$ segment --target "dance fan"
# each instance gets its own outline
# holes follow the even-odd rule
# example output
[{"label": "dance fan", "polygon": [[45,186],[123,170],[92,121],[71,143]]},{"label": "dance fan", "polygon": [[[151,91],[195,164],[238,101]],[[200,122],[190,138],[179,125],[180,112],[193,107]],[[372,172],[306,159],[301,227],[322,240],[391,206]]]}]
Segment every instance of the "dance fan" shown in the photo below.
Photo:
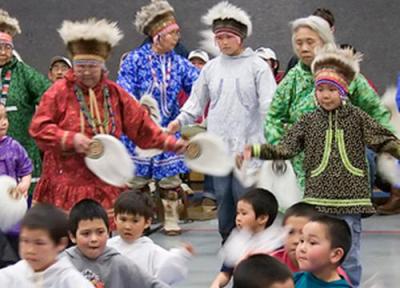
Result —
[{"label": "dance fan", "polygon": [[254,234],[244,229],[240,230],[233,230],[229,237],[221,249],[220,254],[223,260],[224,264],[231,267],[235,267],[241,260],[253,254],[263,253],[268,254],[283,246],[284,241],[288,234],[288,229],[279,226],[275,227],[273,226],[259,233]]},{"label": "dance fan", "polygon": [[195,171],[212,176],[226,176],[231,172],[234,166],[234,161],[228,154],[227,150],[223,141],[218,137],[209,133],[200,133],[193,137],[190,141],[184,154],[186,163],[189,168]]},{"label": "dance fan", "polygon": [[7,232],[10,228],[17,224],[24,216],[27,210],[27,202],[25,197],[19,195],[17,188],[17,183],[15,179],[5,175],[0,176],[0,228],[3,232]]},{"label": "dance fan", "polygon": [[[148,110],[150,118],[162,129],[164,130],[165,129],[161,127],[161,116],[157,101],[150,95],[149,94],[145,94],[141,97],[140,101],[141,105],[145,107]],[[136,147],[136,152],[138,156],[143,157],[150,158],[160,154],[164,152],[163,151],[158,149],[141,149],[140,147]]]},{"label": "dance fan", "polygon": [[124,145],[116,138],[110,135],[104,134],[99,134],[94,136],[89,148],[89,152],[85,158],[86,166],[98,177],[108,184],[118,187],[125,187],[132,176],[132,173],[135,169],[134,164],[129,155]]}]

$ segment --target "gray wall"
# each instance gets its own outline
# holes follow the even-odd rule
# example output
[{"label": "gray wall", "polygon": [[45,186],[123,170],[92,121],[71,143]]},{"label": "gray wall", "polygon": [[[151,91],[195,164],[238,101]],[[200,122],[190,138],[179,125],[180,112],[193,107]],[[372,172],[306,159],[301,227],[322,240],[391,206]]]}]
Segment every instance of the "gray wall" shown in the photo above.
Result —
[{"label": "gray wall", "polygon": [[[325,7],[332,10],[336,18],[336,34],[338,43],[350,43],[365,54],[364,61],[362,65],[362,72],[376,84],[381,92],[389,84],[395,82],[400,65],[400,53],[399,28],[400,4],[399,0],[280,0],[249,0],[245,1],[233,0],[231,2],[241,6],[253,17],[254,33],[248,40],[248,45],[254,48],[261,46],[269,46],[277,52],[283,67],[291,55],[290,37],[288,22],[297,18],[308,15],[318,7]],[[23,34],[18,36],[15,40],[15,46],[27,63],[46,73],[49,59],[56,54],[65,54],[65,48],[56,30],[64,19],[78,20],[92,16],[117,20],[125,35],[123,41],[114,51],[108,65],[112,78],[116,77],[117,68],[120,55],[138,45],[144,38],[134,30],[132,23],[135,12],[147,1],[107,0],[2,0],[0,6],[19,19]],[[200,17],[218,0],[170,0],[175,9],[183,34],[183,42],[188,49],[195,49],[199,40],[198,31],[204,27],[200,22]]]}]

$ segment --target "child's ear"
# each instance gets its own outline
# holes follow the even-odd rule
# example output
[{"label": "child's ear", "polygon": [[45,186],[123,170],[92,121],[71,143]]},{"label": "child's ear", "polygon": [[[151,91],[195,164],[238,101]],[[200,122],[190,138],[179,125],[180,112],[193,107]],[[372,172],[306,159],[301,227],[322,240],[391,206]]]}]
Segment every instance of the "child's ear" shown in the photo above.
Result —
[{"label": "child's ear", "polygon": [[330,261],[332,264],[336,264],[340,262],[340,261],[344,256],[344,252],[343,248],[333,248],[330,255]]},{"label": "child's ear", "polygon": [[149,218],[146,220],[145,219],[145,224],[144,229],[146,229],[150,227],[152,222],[152,218],[151,217]]},{"label": "child's ear", "polygon": [[259,215],[256,220],[258,223],[259,224],[265,226],[265,225],[269,219],[269,215]]},{"label": "child's ear", "polygon": [[67,247],[68,243],[68,237],[62,237],[60,240],[59,244],[57,245],[57,249],[59,253],[61,252]]},{"label": "child's ear", "polygon": [[70,232],[68,232],[69,236],[70,239],[73,244],[76,244],[76,239],[74,235]]}]

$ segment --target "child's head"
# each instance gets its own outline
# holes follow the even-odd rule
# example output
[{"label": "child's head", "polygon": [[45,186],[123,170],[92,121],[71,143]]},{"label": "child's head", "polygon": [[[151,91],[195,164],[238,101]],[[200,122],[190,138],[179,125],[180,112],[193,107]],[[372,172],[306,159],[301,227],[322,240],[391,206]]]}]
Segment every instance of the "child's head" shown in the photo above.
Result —
[{"label": "child's head", "polygon": [[72,64],[71,62],[68,58],[61,56],[56,56],[51,59],[51,60],[49,68],[48,77],[50,81],[55,82],[55,81],[63,78],[67,71],[71,68],[72,68]]},{"label": "child's head", "polygon": [[296,258],[296,249],[299,243],[302,233],[303,228],[312,218],[316,216],[318,212],[316,210],[314,206],[303,202],[301,202],[293,205],[289,208],[285,212],[283,220],[282,225],[290,229],[288,235],[284,245],[284,248],[288,255],[292,263],[297,267],[298,265]]},{"label": "child's head", "polygon": [[46,204],[37,204],[27,212],[21,223],[21,228],[19,240],[19,250],[21,258],[27,261],[34,271],[43,271],[56,262],[57,255],[64,249],[68,243],[68,221],[67,216],[64,212],[53,206]]},{"label": "child's head", "polygon": [[151,225],[154,208],[153,201],[147,193],[130,191],[122,193],[116,201],[114,205],[115,221],[118,233],[122,239],[128,242],[132,242],[142,236],[143,231]]},{"label": "child's head", "polygon": [[[249,15],[239,7],[227,2],[220,2],[212,7],[202,18],[205,24],[212,26],[212,30],[215,36],[215,41],[221,53],[230,56],[237,56],[242,52],[244,39],[251,35],[252,31],[252,24]],[[222,14],[221,11],[225,11]]]},{"label": "child's head", "polygon": [[236,288],[294,288],[294,284],[291,272],[289,270],[286,266],[271,256],[264,254],[255,254],[240,262],[233,273],[233,287]]},{"label": "child's head", "polygon": [[6,109],[5,105],[0,102],[0,139],[6,135],[8,130],[9,124]]},{"label": "child's head", "polygon": [[255,188],[244,194],[239,200],[237,204],[236,226],[240,229],[244,228],[256,233],[261,231],[271,226],[275,219],[278,212],[278,203],[275,197],[272,193],[267,190],[259,188]]},{"label": "child's head", "polygon": [[334,270],[343,262],[352,244],[351,232],[349,226],[344,220],[324,215],[318,215],[304,226],[302,238],[297,248],[296,254],[300,269],[304,271],[312,272],[316,273],[326,268]]},{"label": "child's head", "polygon": [[103,207],[96,201],[89,199],[84,199],[76,204],[70,211],[69,220],[70,236],[71,240],[85,256],[91,259],[95,259],[103,253],[107,243],[109,226],[107,214]]},{"label": "child's head", "polygon": [[201,70],[205,64],[209,61],[209,57],[207,52],[201,49],[198,49],[194,50],[189,53],[188,60],[195,66],[199,69]]},{"label": "child's head", "polygon": [[315,81],[316,97],[318,104],[327,111],[331,111],[336,109],[340,106],[347,100],[349,91],[349,85],[357,75],[359,71],[359,63],[363,55],[359,53],[354,53],[352,49],[348,48],[344,49],[340,49],[333,45],[325,45],[317,54],[311,66]]}]

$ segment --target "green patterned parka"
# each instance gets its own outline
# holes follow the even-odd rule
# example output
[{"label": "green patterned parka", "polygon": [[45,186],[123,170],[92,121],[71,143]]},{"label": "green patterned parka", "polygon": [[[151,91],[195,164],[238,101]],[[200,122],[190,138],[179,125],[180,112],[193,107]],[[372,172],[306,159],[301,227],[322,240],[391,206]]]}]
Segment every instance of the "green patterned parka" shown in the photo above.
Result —
[{"label": "green patterned parka", "polygon": [[19,61],[13,56],[12,60],[1,68],[1,83],[5,83],[6,72],[11,70],[11,80],[6,98],[2,95],[2,102],[5,102],[9,121],[9,126],[8,135],[17,140],[27,151],[33,165],[33,171],[32,175],[33,179],[30,189],[30,193],[34,190],[35,183],[41,172],[41,158],[40,153],[34,141],[29,135],[28,130],[32,117],[43,93],[47,90],[51,83],[47,78],[23,62]]},{"label": "green patterned parka", "polygon": [[[281,82],[276,91],[273,99],[266,116],[264,133],[268,143],[273,144],[278,144],[288,128],[289,128],[301,118],[305,114],[316,110],[315,89],[313,76],[310,68],[300,61],[294,68],[292,68]],[[360,108],[385,127],[392,131],[394,130],[389,122],[390,118],[390,113],[381,103],[379,97],[369,84],[363,75],[359,74],[352,82],[349,87],[349,99],[352,104]],[[300,153],[291,160],[295,172],[301,189],[304,190],[305,184],[305,177],[303,167],[304,154]]]}]

